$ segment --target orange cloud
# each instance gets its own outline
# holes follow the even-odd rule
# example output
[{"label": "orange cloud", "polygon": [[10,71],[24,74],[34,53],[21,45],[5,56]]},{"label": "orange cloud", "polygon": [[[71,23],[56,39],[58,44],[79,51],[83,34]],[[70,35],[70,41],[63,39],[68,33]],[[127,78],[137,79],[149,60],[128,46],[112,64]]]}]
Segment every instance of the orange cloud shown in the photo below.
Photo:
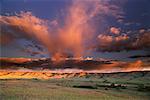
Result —
[{"label": "orange cloud", "polygon": [[[91,37],[91,33],[93,30],[92,26],[91,26],[89,21],[93,16],[91,17],[95,11],[97,9],[93,8],[91,12],[86,12],[91,8],[87,5],[91,4],[94,8],[95,4],[95,2],[89,1],[84,2],[77,0],[78,1],[74,1],[68,10],[68,12],[64,20],[65,22],[64,26],[62,28],[58,27],[55,29],[57,30],[53,30],[48,26],[48,22],[44,20],[38,18],[31,14],[33,13],[29,12],[25,12],[27,13],[21,12],[21,13],[14,16],[1,16],[0,23],[3,27],[2,31],[11,31],[15,39],[20,38],[33,39],[39,42],[43,45],[44,45],[46,49],[47,49],[54,59],[58,60],[64,56],[65,57],[66,52],[71,52],[73,56],[78,57],[82,56],[83,55],[84,47],[84,41]],[[58,24],[57,20],[55,20],[49,23],[53,26],[57,26],[58,26],[59,22]]]},{"label": "orange cloud", "polygon": [[150,47],[150,34],[149,36],[150,32],[148,31],[144,31],[146,32],[136,34],[134,35],[130,35],[130,36],[125,34],[117,36],[105,35],[101,34],[98,36],[98,40],[97,47],[96,47],[98,51],[110,51],[110,52],[114,51],[129,50],[136,50],[149,49]]},{"label": "orange cloud", "polygon": [[122,35],[118,36],[114,37],[116,36],[106,35],[100,34],[98,37],[98,42],[97,46],[98,44],[98,49],[101,51],[116,51],[120,50],[120,46],[122,50],[123,48],[121,47],[125,45],[123,45],[124,43],[125,42],[130,38],[126,35]]},{"label": "orange cloud", "polygon": [[103,64],[97,67],[97,71],[100,70],[98,71],[105,72],[121,72],[136,71],[140,71],[144,69],[144,62],[140,61],[142,60],[136,60],[138,61],[130,62],[116,61],[112,61],[111,64]]},{"label": "orange cloud", "polygon": [[120,34],[120,29],[115,27],[111,27],[110,30],[110,32],[117,35]]}]

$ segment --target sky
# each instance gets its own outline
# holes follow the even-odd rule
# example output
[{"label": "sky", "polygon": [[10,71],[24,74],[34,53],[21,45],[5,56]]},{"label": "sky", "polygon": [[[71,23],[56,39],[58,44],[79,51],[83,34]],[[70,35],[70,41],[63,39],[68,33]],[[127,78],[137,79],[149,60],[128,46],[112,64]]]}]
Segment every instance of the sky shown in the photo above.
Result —
[{"label": "sky", "polygon": [[71,56],[78,57],[83,56],[85,57],[90,56],[96,58],[100,57],[101,58],[120,60],[133,60],[128,58],[129,56],[138,55],[150,55],[149,51],[150,49],[150,0],[1,0],[0,3],[1,11],[0,9],[1,41],[0,40],[1,48],[1,57],[27,57],[31,58],[42,57],[53,57],[57,59],[60,57],[66,57]]}]

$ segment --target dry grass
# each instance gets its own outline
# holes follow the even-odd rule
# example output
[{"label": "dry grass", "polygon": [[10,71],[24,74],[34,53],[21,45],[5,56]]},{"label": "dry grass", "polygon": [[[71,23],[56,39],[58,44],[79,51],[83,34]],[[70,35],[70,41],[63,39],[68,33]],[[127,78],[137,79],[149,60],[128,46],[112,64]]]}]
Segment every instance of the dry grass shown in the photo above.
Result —
[{"label": "dry grass", "polygon": [[[98,87],[98,85],[105,85],[107,84],[100,79],[89,79],[79,78],[75,79],[69,78],[71,79],[61,79],[41,80],[34,79],[30,80],[19,79],[5,80],[0,80],[0,99],[3,100],[148,100],[149,96],[149,93],[147,92],[143,92],[137,91],[137,87],[136,89],[137,84],[134,85],[134,84],[128,86],[127,89],[115,88],[109,88],[106,90],[105,88],[107,87]],[[84,86],[85,84],[85,88],[75,88],[72,86],[80,86],[80,85]],[[87,87],[86,89],[87,84],[89,86],[97,87],[92,89],[91,89]]]}]

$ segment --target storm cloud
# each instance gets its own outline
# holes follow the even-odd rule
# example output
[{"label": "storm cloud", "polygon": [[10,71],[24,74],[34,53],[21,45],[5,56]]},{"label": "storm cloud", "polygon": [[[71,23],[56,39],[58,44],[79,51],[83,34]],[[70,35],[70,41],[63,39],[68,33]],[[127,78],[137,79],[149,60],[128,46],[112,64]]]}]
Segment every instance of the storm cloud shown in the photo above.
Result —
[{"label": "storm cloud", "polygon": [[[117,17],[119,13],[120,14],[122,13],[119,8],[118,6],[111,4],[107,1],[87,0],[88,1],[75,0],[77,1],[72,1],[72,3],[68,8],[66,11],[64,19],[64,25],[63,27],[59,27],[60,22],[56,19],[52,21],[44,20],[39,18],[35,16],[30,12],[22,12],[18,14],[10,16],[1,16],[0,19],[1,28],[2,26],[1,32],[4,38],[1,40],[1,44],[8,44],[14,41],[15,40],[23,38],[24,39],[36,41],[39,45],[43,45],[48,51],[51,56],[55,59],[60,59],[61,57],[65,57],[67,56],[63,54],[71,53],[74,57],[81,57],[86,49],[85,43],[90,41],[91,38],[92,40],[93,35],[96,30],[96,28],[91,24],[93,20],[96,16],[100,17],[100,19],[104,19],[103,15]],[[23,50],[26,52],[35,54],[39,54],[39,51],[38,53],[32,52],[28,49],[29,50]]]},{"label": "storm cloud", "polygon": [[135,35],[129,35],[125,34],[117,36],[109,35],[105,35],[101,34],[96,38],[98,38],[97,49],[99,51],[106,51],[111,52],[116,51],[120,51],[127,50],[125,51],[134,50],[149,50],[150,48],[150,31],[146,31],[146,32],[134,34]]}]

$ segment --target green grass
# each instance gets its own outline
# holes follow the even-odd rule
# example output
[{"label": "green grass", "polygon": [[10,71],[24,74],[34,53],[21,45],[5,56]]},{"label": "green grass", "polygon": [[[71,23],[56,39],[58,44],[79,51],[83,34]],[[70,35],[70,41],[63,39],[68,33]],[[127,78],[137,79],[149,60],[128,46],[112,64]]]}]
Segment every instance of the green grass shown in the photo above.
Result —
[{"label": "green grass", "polygon": [[[121,80],[107,79],[108,81],[108,83],[103,82],[103,79],[96,79],[76,78],[72,78],[68,79],[59,79],[41,80],[34,80],[36,79],[28,80],[23,79],[17,80],[18,79],[6,80],[0,80],[0,100],[149,100],[150,96],[149,92],[145,92],[139,91],[137,90],[137,86],[142,83],[135,84],[132,81],[130,85],[130,81],[128,82]],[[116,88],[108,88],[108,90],[105,90],[106,87],[98,87],[98,85],[105,85],[112,82],[117,83],[117,82],[123,84],[127,85],[127,87],[126,89]],[[75,88],[72,86],[92,86],[96,87],[96,89],[84,88]],[[143,81],[143,84],[147,84],[148,81],[144,80],[146,81]]]}]

